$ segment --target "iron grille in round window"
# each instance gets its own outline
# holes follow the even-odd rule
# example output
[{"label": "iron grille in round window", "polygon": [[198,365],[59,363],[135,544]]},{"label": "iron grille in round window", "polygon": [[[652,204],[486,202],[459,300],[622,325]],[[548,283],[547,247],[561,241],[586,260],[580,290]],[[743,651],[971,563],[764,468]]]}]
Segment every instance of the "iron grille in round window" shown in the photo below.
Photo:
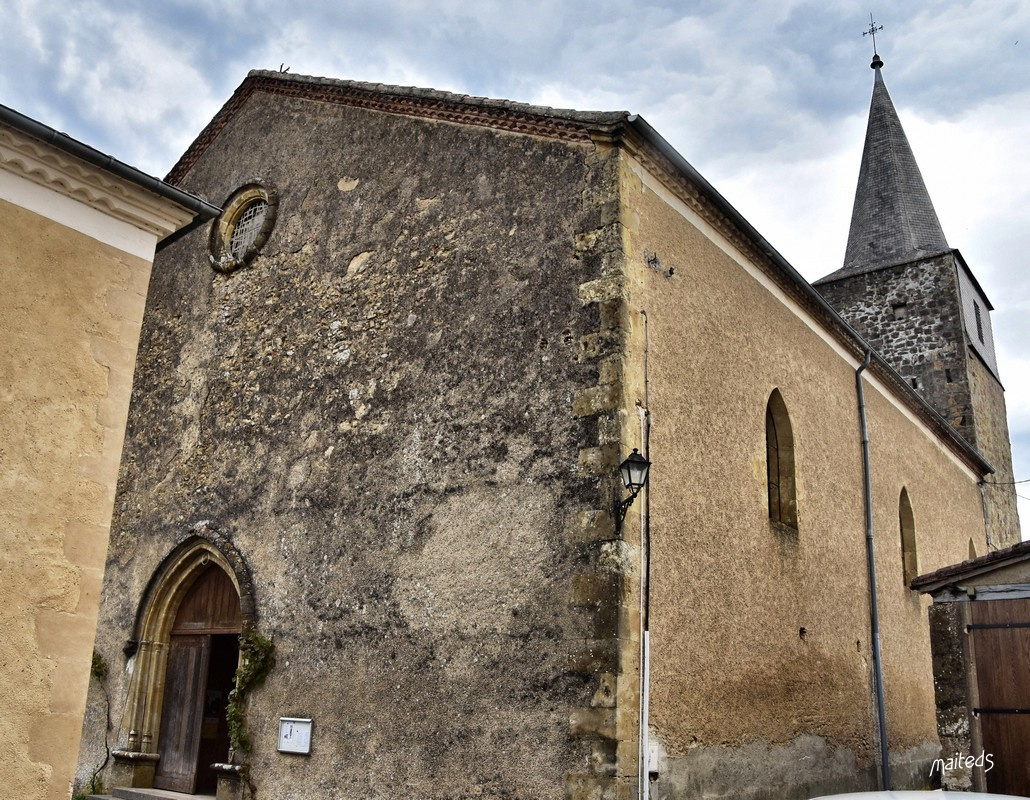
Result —
[{"label": "iron grille in round window", "polygon": [[268,204],[263,200],[256,200],[247,205],[233,225],[229,238],[228,247],[229,254],[236,259],[242,259],[248,249],[256,240],[267,213]]},{"label": "iron grille in round window", "polygon": [[229,272],[247,264],[255,257],[267,240],[274,223],[277,202],[274,192],[258,184],[250,184],[237,191],[226,203],[222,213],[211,228],[210,259],[215,269],[224,272]]}]

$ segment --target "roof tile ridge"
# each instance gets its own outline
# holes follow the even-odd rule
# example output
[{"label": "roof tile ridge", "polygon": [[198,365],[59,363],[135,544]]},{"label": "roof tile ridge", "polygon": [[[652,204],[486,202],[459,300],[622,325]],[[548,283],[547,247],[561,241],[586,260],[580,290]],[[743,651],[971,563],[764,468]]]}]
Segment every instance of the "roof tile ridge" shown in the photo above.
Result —
[{"label": "roof tile ridge", "polygon": [[336,87],[378,94],[440,101],[488,109],[508,110],[532,115],[579,122],[594,122],[609,124],[629,118],[630,113],[624,110],[608,111],[559,108],[515,101],[508,99],[465,94],[425,87],[409,86],[302,75],[271,70],[255,70],[248,71],[248,78]]},{"label": "roof tile ridge", "polygon": [[528,114],[588,123],[611,124],[629,117],[629,112],[623,110],[613,111],[581,110],[573,108],[558,108],[505,99],[463,94],[425,87],[339,78],[330,78],[269,70],[251,69],[246,77],[314,85],[335,86],[340,89],[425,100],[435,100],[479,108],[507,110]]},{"label": "roof tile ridge", "polygon": [[183,180],[202,153],[254,93],[264,91],[302,97],[310,91],[310,99],[344,103],[409,115],[571,140],[589,141],[597,132],[607,133],[631,118],[628,111],[576,111],[460,94],[442,90],[303,75],[271,70],[250,70],[244,80],[171,169],[165,180],[174,185]]}]

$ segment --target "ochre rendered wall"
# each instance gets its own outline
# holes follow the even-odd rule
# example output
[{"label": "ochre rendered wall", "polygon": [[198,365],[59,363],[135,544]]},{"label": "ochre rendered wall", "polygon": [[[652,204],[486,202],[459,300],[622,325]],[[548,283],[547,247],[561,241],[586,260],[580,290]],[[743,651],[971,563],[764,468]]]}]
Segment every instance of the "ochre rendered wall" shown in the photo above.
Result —
[{"label": "ochre rendered wall", "polygon": [[[650,444],[651,618],[651,732],[662,754],[652,797],[799,797],[876,785],[875,747],[861,457],[853,359],[802,319],[803,312],[754,267],[745,268],[716,243],[726,240],[627,157],[623,166],[623,202],[632,357],[625,374],[629,396],[644,404],[644,326],[646,316],[648,402],[652,420]],[[984,532],[977,478],[893,401],[867,381],[875,516],[874,521],[890,743],[899,784],[923,782],[937,746],[926,603],[903,585],[898,508],[901,487],[907,488],[915,513],[921,572],[965,559],[970,536],[982,545]],[[781,392],[793,424],[799,515],[798,536],[785,536],[768,521],[764,410],[774,387]]]},{"label": "ochre rendered wall", "polygon": [[0,202],[0,269],[3,290],[0,294],[0,517],[4,539],[0,555],[0,603],[5,621],[0,643],[0,705],[5,715],[0,737],[0,783],[13,798],[68,798],[87,690],[98,602],[136,347],[151,265],[7,202]]}]

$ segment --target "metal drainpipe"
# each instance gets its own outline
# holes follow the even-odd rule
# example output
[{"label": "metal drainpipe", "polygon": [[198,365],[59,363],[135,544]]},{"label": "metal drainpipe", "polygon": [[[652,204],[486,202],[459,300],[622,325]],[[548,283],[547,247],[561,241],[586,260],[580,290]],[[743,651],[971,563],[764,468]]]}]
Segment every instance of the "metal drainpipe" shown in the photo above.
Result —
[{"label": "metal drainpipe", "polygon": [[[640,618],[641,642],[639,663],[640,687],[638,715],[639,725],[638,770],[638,800],[648,800],[648,766],[649,734],[648,728],[649,708],[649,637],[647,617],[648,599],[648,575],[649,553],[646,541],[647,521],[646,503],[647,495],[645,492],[639,509],[641,530],[640,567]],[[638,407],[641,437],[645,450],[645,458],[649,458],[647,444],[647,410]]]},{"label": "metal drainpipe", "polygon": [[[641,536],[641,604],[640,613],[641,635],[640,672],[641,679],[639,717],[640,726],[638,760],[638,800],[646,800],[649,795],[649,703],[650,659],[649,615],[650,585],[650,484],[641,500],[640,514]],[[646,310],[641,309],[644,325],[644,407],[639,409],[641,441],[645,458],[650,459],[649,451],[651,419],[649,404],[649,322]]]},{"label": "metal drainpipe", "polygon": [[989,515],[986,494],[985,490],[986,486],[984,479],[982,477],[979,482],[979,487],[980,491],[985,533],[985,541],[987,552],[991,552],[995,549],[991,537],[989,521]]},{"label": "metal drainpipe", "polygon": [[856,388],[860,421],[863,461],[865,524],[866,545],[869,585],[872,646],[881,768],[882,790],[892,789],[887,738],[883,677],[883,671],[878,614],[878,605],[874,548],[871,477],[868,427],[862,373],[871,364],[872,350],[866,349],[864,362],[856,370]]}]

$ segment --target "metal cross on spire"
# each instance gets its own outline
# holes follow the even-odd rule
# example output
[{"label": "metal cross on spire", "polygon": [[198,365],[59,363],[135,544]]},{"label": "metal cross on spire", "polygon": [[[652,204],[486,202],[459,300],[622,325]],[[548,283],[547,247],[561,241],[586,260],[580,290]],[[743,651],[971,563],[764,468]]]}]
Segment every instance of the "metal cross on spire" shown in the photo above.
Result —
[{"label": "metal cross on spire", "polygon": [[877,26],[873,19],[873,15],[870,13],[870,24],[869,29],[863,32],[863,36],[871,36],[872,40],[874,55],[874,57],[877,53],[875,38],[875,33],[884,29],[882,25]]}]

